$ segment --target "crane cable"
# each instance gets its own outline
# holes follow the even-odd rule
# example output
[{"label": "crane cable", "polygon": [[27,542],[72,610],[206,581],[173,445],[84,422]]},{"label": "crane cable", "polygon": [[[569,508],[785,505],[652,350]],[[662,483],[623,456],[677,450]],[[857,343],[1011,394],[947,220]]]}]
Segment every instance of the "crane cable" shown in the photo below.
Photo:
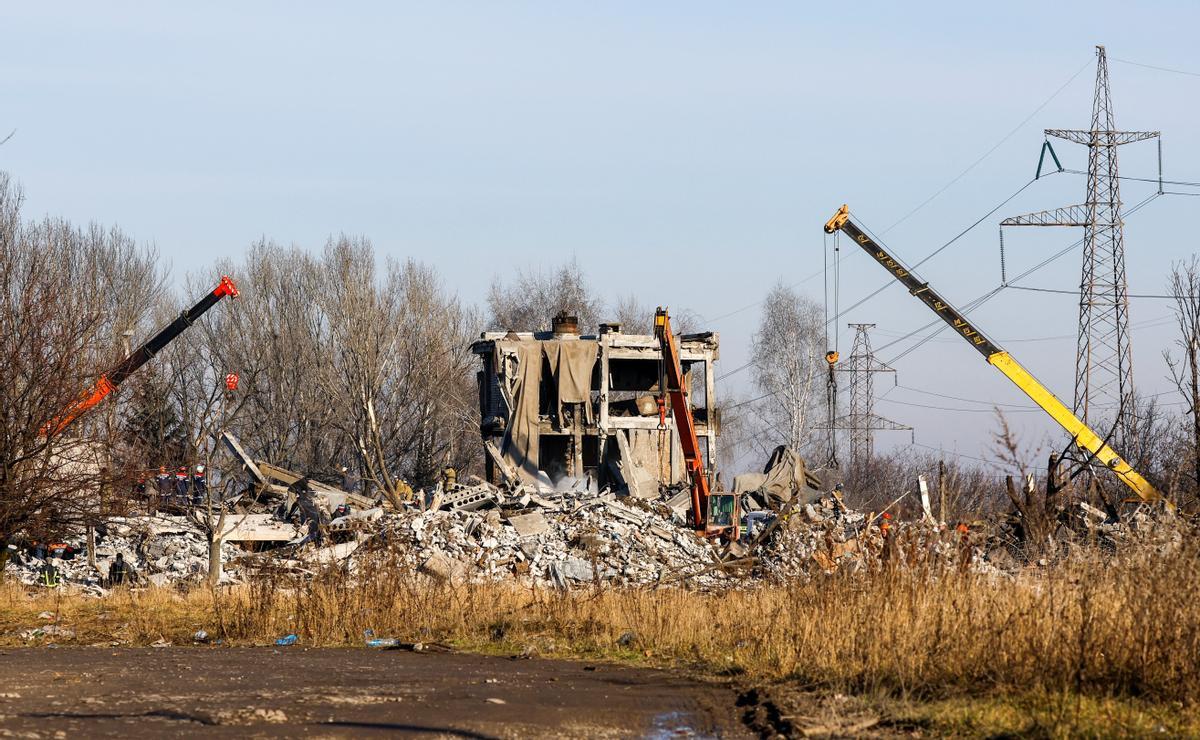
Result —
[{"label": "crane cable", "polygon": [[[830,341],[829,280],[829,235],[825,234],[824,239],[825,291],[824,302],[824,328],[827,351],[825,357],[827,364],[826,395],[828,438],[828,460],[827,467],[838,468],[835,421],[837,417],[837,390],[836,367],[839,357],[839,341],[840,333],[837,326],[833,326],[833,336],[832,347]],[[834,234],[833,243],[833,311],[835,318],[840,312],[840,243],[839,234]]]}]

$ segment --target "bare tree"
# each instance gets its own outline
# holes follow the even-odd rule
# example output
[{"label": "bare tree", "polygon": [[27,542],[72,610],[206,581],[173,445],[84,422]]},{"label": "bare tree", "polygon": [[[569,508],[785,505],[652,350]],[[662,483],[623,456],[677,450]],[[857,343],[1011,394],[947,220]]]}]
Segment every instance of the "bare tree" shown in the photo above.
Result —
[{"label": "bare tree", "polygon": [[[629,334],[653,334],[655,312],[657,307],[642,303],[634,294],[630,293],[618,297],[616,304],[607,313],[622,325],[622,331]],[[670,320],[673,330],[679,334],[687,334],[703,330],[703,319],[693,311],[687,308],[678,308],[670,307]]]},{"label": "bare tree", "polygon": [[369,240],[345,236],[331,240],[319,256],[266,243],[253,246],[243,265],[221,265],[219,271],[238,276],[243,297],[197,333],[198,344],[176,347],[172,362],[175,403],[197,441],[209,430],[221,377],[227,372],[238,372],[242,382],[222,427],[233,431],[254,454],[318,479],[341,483],[343,467],[355,468],[368,493],[379,492],[397,504],[410,484],[429,484],[445,466],[466,467],[478,456],[474,441],[479,423],[469,342],[478,330],[478,317],[447,292],[432,269],[415,262],[389,263],[381,270]]},{"label": "bare tree", "polygon": [[[99,493],[124,476],[114,465],[110,444],[111,416],[96,410],[73,419],[68,412],[104,370],[122,357],[119,336],[124,327],[141,319],[137,300],[147,293],[153,297],[160,281],[154,252],[140,248],[118,231],[98,228],[78,229],[59,219],[27,224],[20,219],[21,191],[0,172],[0,362],[7,375],[0,392],[0,541],[21,534],[43,536],[91,521],[98,515]],[[130,285],[145,286],[145,293],[128,291]],[[50,432],[69,421],[59,434]]]},{"label": "bare tree", "polygon": [[1187,407],[1187,412],[1191,417],[1191,461],[1195,486],[1200,486],[1200,260],[1194,254],[1188,261],[1173,264],[1169,287],[1175,302],[1174,310],[1179,334],[1175,342],[1182,354],[1177,360],[1167,349],[1163,353],[1176,387],[1182,395]]},{"label": "bare tree", "polygon": [[506,284],[496,277],[491,286],[488,297],[491,326],[518,331],[530,331],[548,328],[551,317],[563,310],[578,317],[582,329],[593,330],[597,327],[603,308],[603,301],[593,293],[577,260],[573,258],[570,262],[550,271],[520,270],[513,282]]},{"label": "bare tree", "polygon": [[[611,312],[614,320],[622,325],[622,332],[633,334],[653,334],[653,329],[655,308],[642,303],[633,293],[628,293],[619,297]],[[673,314],[671,318],[673,327],[676,323],[676,318]]]},{"label": "bare tree", "polygon": [[401,295],[380,285],[376,272],[376,263],[370,243],[363,239],[352,240],[344,236],[327,244],[323,259],[315,274],[314,299],[329,333],[330,342],[326,357],[313,368],[330,402],[340,405],[334,421],[354,447],[365,478],[396,506],[412,492],[391,467],[385,440],[380,405],[405,327],[400,316]]},{"label": "bare tree", "polygon": [[479,315],[463,306],[457,297],[446,290],[432,268],[411,261],[389,268],[389,286],[402,298],[401,320],[405,329],[401,342],[391,384],[394,388],[389,405],[398,443],[397,449],[415,485],[428,485],[445,465],[463,469],[478,464],[481,452],[478,430],[480,421],[475,378],[475,358],[469,348],[472,338],[478,336]]},{"label": "bare tree", "polygon": [[816,303],[780,282],[768,294],[764,302],[759,328],[752,340],[751,356],[755,386],[764,397],[757,403],[760,421],[767,433],[758,438],[767,442],[764,449],[782,443],[802,452],[813,440],[813,421],[820,407],[814,388],[822,368],[823,337],[821,309]]},{"label": "bare tree", "polygon": [[[322,388],[318,371],[331,347],[328,327],[316,300],[318,263],[311,255],[297,248],[284,248],[265,241],[252,245],[241,264],[221,263],[190,281],[197,291],[217,274],[228,273],[236,278],[242,296],[222,312],[213,312],[190,340],[198,340],[198,344],[182,344],[176,348],[180,362],[207,364],[213,374],[237,373],[241,380],[235,409],[229,412],[228,427],[258,456],[318,478],[330,479],[352,454],[349,440],[336,433],[338,409],[329,403],[328,392]],[[188,396],[206,405],[207,392]],[[181,416],[200,419],[202,412],[181,412]]]}]

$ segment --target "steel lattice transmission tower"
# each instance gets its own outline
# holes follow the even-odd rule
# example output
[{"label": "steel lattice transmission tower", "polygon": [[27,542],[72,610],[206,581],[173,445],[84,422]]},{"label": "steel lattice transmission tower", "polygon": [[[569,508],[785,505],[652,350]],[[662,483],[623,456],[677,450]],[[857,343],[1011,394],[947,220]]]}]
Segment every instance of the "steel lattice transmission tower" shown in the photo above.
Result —
[{"label": "steel lattice transmission tower", "polygon": [[836,420],[835,428],[849,431],[850,456],[852,464],[862,464],[873,457],[874,432],[880,430],[910,430],[912,428],[874,414],[874,397],[873,378],[876,373],[887,372],[894,373],[895,369],[876,359],[871,346],[869,331],[875,324],[849,324],[856,332],[851,354],[838,370],[850,374],[850,412]]},{"label": "steel lattice transmission tower", "polygon": [[1001,226],[1079,226],[1085,229],[1083,263],[1080,290],[1074,402],[1075,413],[1087,424],[1115,425],[1117,449],[1126,449],[1136,438],[1133,371],[1129,326],[1129,309],[1117,153],[1118,146],[1158,137],[1160,132],[1116,131],[1105,48],[1097,45],[1097,74],[1090,130],[1045,129],[1045,135],[1089,146],[1087,202],[1081,204],[1009,218],[1001,222]]}]

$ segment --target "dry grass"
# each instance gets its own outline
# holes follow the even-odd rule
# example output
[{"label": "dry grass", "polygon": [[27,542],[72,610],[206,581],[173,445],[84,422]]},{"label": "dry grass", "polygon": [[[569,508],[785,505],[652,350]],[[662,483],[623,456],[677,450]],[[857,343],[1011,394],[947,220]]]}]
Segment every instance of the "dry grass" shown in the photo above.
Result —
[{"label": "dry grass", "polygon": [[777,681],[818,691],[896,697],[922,702],[1023,696],[1084,698],[1095,703],[1133,701],[1147,707],[1173,706],[1191,716],[1194,688],[1200,684],[1200,547],[1190,543],[1166,555],[1147,548],[1114,556],[1091,555],[1013,579],[945,571],[882,570],[719,594],[681,590],[598,590],[569,594],[504,585],[446,586],[389,567],[383,558],[356,583],[333,571],[307,583],[272,577],[234,590],[178,592],[160,589],[123,593],[105,600],[30,592],[11,583],[0,590],[0,638],[9,645],[22,643],[15,631],[42,623],[37,616],[43,609],[60,613],[59,623],[76,631],[75,643],[147,644],[162,639],[185,645],[199,628],[230,644],[263,644],[295,631],[306,645],[359,645],[365,629],[411,641],[447,641],[469,650],[596,658],[685,667],[710,675],[739,676],[755,681]]}]

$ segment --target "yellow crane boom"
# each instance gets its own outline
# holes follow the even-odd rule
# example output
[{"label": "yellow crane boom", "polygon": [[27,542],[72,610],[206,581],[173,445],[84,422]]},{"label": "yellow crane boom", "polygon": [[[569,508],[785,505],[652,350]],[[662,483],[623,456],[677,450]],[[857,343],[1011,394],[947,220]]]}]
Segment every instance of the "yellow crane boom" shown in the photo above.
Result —
[{"label": "yellow crane boom", "polygon": [[845,233],[887,270],[916,297],[929,307],[1035,403],[1071,435],[1075,445],[1089,453],[1109,469],[1144,502],[1164,501],[1162,494],[1108,445],[1104,439],[1077,417],[1071,410],[1007,352],[988,338],[959,311],[893,257],[850,220],[848,205],[843,205],[825,225],[826,234],[838,231]]}]

